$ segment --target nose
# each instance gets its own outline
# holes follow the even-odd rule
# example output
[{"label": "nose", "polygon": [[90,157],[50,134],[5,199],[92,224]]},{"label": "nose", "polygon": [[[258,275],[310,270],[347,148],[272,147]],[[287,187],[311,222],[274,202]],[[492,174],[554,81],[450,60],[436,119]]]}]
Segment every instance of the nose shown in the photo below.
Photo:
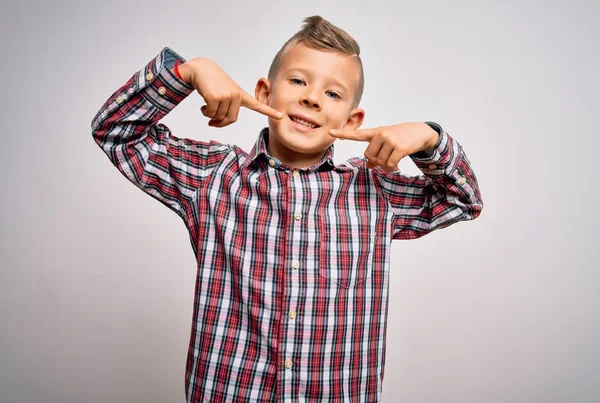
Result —
[{"label": "nose", "polygon": [[314,91],[306,91],[302,97],[301,102],[305,105],[316,109],[320,109],[320,103],[318,98],[314,93]]}]

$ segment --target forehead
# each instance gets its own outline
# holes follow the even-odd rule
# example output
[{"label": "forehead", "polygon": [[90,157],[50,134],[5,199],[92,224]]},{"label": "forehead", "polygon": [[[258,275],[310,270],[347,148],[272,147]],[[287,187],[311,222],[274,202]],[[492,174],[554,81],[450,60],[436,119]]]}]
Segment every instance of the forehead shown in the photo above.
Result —
[{"label": "forehead", "polygon": [[352,88],[358,80],[359,76],[359,68],[357,59],[355,57],[338,52],[313,49],[301,43],[299,43],[290,47],[284,55],[280,71],[285,74],[295,69],[300,70],[317,78],[331,78],[339,80],[341,84],[345,84],[348,88]]}]

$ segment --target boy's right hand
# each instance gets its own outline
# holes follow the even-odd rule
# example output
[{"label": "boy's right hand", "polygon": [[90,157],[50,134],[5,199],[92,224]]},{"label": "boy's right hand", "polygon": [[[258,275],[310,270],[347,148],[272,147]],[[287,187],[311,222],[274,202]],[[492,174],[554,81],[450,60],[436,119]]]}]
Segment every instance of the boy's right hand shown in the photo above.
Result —
[{"label": "boy's right hand", "polygon": [[238,116],[240,105],[278,120],[284,118],[282,113],[257,100],[243,90],[213,61],[204,57],[199,57],[186,62],[178,66],[179,71],[183,80],[199,92],[207,104],[200,108],[204,116],[211,118],[207,125],[215,127],[223,127],[235,122]]}]

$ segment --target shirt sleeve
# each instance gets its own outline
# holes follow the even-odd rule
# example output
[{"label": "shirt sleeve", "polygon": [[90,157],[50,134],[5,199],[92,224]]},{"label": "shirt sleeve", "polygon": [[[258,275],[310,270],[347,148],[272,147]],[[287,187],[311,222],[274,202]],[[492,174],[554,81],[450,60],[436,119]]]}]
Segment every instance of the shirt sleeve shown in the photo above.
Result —
[{"label": "shirt sleeve", "polygon": [[432,154],[418,153],[409,155],[423,174],[418,176],[406,176],[397,171],[389,173],[378,167],[373,171],[393,213],[392,239],[414,239],[457,222],[476,219],[484,206],[476,178],[469,161],[460,144],[454,139],[436,122],[425,122],[439,133],[439,138]]},{"label": "shirt sleeve", "polygon": [[214,141],[200,141],[173,136],[168,127],[158,122],[192,92],[193,88],[171,72],[176,60],[186,60],[166,46],[161,52],[111,95],[94,117],[91,124],[93,138],[109,159],[125,177],[139,188],[164,204],[184,219],[188,216],[191,200],[198,187],[225,158],[232,150],[231,146]]}]

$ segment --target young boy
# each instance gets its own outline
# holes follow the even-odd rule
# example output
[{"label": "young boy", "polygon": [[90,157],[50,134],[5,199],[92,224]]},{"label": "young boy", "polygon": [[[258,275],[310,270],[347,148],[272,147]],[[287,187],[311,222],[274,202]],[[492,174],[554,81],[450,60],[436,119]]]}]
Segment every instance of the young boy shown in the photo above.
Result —
[{"label": "young boy", "polygon": [[[390,244],[393,239],[413,239],[462,220],[472,220],[479,215],[483,206],[475,175],[461,146],[439,124],[414,122],[359,131],[365,112],[358,108],[364,83],[359,46],[348,33],[315,15],[278,51],[267,78],[259,78],[253,98],[242,90],[215,62],[203,57],[187,61],[167,47],[109,97],[91,123],[94,139],[125,177],[179,215],[188,228],[197,263],[195,299],[185,381],[187,402],[258,401],[380,401],[384,375]],[[236,121],[240,107],[246,107],[268,116],[268,127],[262,129],[250,154],[234,145],[175,137],[160,120],[196,89],[207,104],[200,109],[212,127],[223,127]],[[339,165],[332,161],[336,137],[366,142],[365,158],[352,158]],[[396,164],[408,155],[425,174],[414,178],[400,174]]]}]

